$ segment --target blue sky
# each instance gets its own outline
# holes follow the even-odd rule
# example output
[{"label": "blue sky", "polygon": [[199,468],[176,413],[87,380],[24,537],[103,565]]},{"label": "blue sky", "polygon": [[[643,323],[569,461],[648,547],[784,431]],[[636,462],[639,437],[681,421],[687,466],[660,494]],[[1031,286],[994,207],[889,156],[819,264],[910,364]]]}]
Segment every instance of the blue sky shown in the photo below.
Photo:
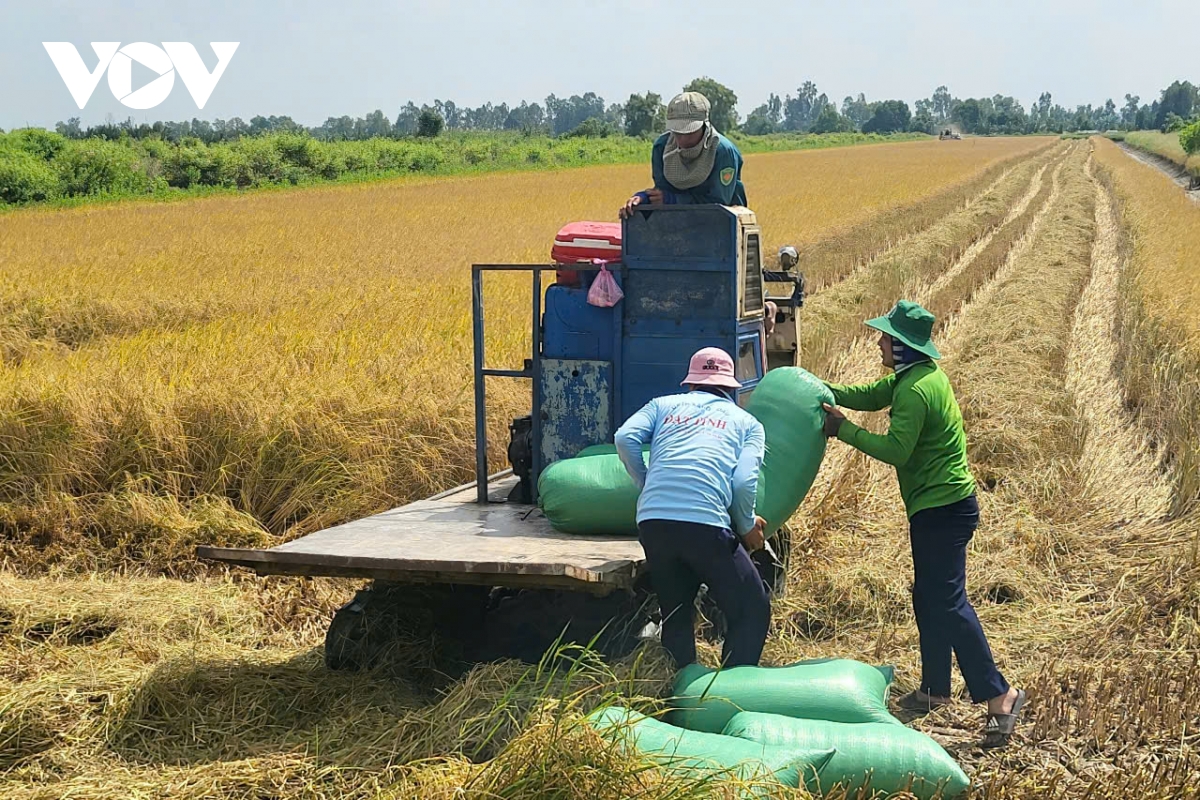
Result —
[{"label": "blue sky", "polygon": [[[839,102],[846,94],[865,92],[869,99],[917,99],[944,82],[957,97],[1012,93],[1026,106],[1046,89],[1062,104],[1100,103],[1110,96],[1121,106],[1126,91],[1148,100],[1174,78],[1200,81],[1200,61],[1193,36],[1200,27],[1200,5],[1193,0],[1058,2],[1051,0],[880,2],[727,2],[659,0],[457,2],[328,0],[214,0],[190,4],[152,0],[0,0],[0,126],[49,125],[75,115],[92,124],[106,118],[146,120],[289,114],[305,124],[318,124],[329,116],[360,116],[379,107],[392,119],[406,100],[452,99],[462,106],[595,91],[611,103],[649,89],[668,97],[694,76],[710,75],[735,89],[743,116],[773,92],[783,95],[808,79]],[[102,79],[83,112],[78,109],[45,50],[41,41],[71,41],[90,69],[96,63],[89,41],[192,41],[210,69],[216,63],[208,41],[239,41],[239,48],[204,109],[199,111],[179,79],[167,100],[149,111],[132,111],[118,103]]]}]

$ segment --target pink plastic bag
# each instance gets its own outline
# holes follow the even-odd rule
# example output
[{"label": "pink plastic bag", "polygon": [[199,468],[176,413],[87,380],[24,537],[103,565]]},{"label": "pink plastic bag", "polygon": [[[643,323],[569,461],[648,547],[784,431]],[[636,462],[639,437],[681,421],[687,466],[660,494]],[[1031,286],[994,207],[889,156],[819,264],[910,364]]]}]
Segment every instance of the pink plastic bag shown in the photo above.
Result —
[{"label": "pink plastic bag", "polygon": [[600,307],[614,307],[623,297],[623,292],[618,285],[611,271],[607,269],[607,262],[601,259],[594,259],[592,263],[601,267],[588,292],[587,300],[589,304]]}]

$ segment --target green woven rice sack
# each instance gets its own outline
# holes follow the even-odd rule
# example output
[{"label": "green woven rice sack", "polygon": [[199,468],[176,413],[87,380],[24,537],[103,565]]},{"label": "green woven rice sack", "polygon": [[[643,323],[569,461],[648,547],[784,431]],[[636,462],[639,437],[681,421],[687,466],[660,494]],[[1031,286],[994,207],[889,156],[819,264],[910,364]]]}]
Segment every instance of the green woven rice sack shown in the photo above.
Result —
[{"label": "green woven rice sack", "polygon": [[927,735],[903,726],[879,723],[848,724],[819,720],[797,719],[771,714],[743,712],[735,715],[724,730],[725,735],[743,738],[766,746],[806,749],[834,749],[835,754],[819,774],[820,791],[828,792],[839,782],[852,797],[865,785],[869,785],[870,791],[891,794],[908,790],[920,800],[928,800],[941,791],[942,796],[948,798],[961,794],[969,787],[969,780],[957,763],[940,745]]},{"label": "green woven rice sack", "polygon": [[773,531],[785,524],[799,507],[814,482],[826,448],[826,438],[823,431],[825,416],[822,403],[835,404],[832,392],[817,378],[801,367],[780,367],[768,372],[758,384],[745,407],[764,427],[766,446],[764,461],[760,472],[757,491],[756,513],[767,521],[766,530]]},{"label": "green woven rice sack", "polygon": [[588,722],[604,737],[635,749],[675,777],[696,780],[726,777],[744,781],[777,782],[789,787],[807,786],[815,789],[821,768],[835,755],[831,748],[780,748],[758,744],[747,739],[685,730],[622,707],[612,706],[596,711],[588,717]]},{"label": "green woven rice sack", "polygon": [[[802,368],[783,367],[772,370],[759,382],[745,408],[763,424],[767,446],[757,488],[756,513],[767,519],[767,531],[777,531],[795,512],[813,484],[825,451],[823,402],[834,403],[833,395],[823,383]],[[563,533],[635,536],[638,491],[622,465],[614,445],[606,444],[586,448],[573,458],[556,461],[543,470],[538,482],[539,504],[554,529]],[[648,460],[648,447],[642,456]]]},{"label": "green woven rice sack", "polygon": [[[542,471],[538,481],[539,505],[554,529],[563,533],[637,536],[636,513],[639,492],[616,453],[615,444],[589,446],[575,457],[554,462]],[[642,455],[648,464],[648,447]]]},{"label": "green woven rice sack", "polygon": [[888,711],[888,693],[893,675],[891,667],[876,667],[848,659],[824,659],[803,662],[783,667],[736,667],[718,671],[693,663],[679,671],[674,686],[672,723],[697,731],[720,732],[739,711],[765,712],[793,717],[852,723],[874,722],[900,726],[899,722]]}]

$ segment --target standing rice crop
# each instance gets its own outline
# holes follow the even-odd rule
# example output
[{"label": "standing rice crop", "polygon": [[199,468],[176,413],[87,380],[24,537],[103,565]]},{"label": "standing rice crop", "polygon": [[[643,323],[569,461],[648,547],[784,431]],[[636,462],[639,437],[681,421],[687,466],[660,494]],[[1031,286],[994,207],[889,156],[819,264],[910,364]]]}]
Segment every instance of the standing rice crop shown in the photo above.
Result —
[{"label": "standing rice crop", "polygon": [[[556,229],[572,219],[612,219],[621,201],[649,181],[647,165],[405,181],[216,197],[166,204],[144,202],[16,212],[0,216],[0,428],[6,469],[0,473],[0,520],[16,533],[0,542],[0,551],[20,562],[75,564],[140,564],[177,573],[193,568],[176,557],[199,542],[249,544],[295,535],[403,503],[468,479],[473,463],[469,265],[474,262],[546,262]],[[812,241],[824,231],[921,198],[1039,146],[1038,140],[1009,139],[950,149],[926,142],[750,156],[745,169],[753,203],[773,241]],[[488,364],[518,367],[529,346],[529,288],[516,277],[495,276],[487,281]],[[502,463],[507,421],[528,403],[527,386],[494,380],[488,384],[494,464]]]},{"label": "standing rice crop", "polygon": [[1195,311],[1200,303],[1200,205],[1190,201],[1176,185],[1158,171],[1125,156],[1112,142],[1096,139],[1097,158],[1119,200],[1127,241],[1129,264],[1121,283],[1121,370],[1132,403],[1168,453],[1175,480],[1174,511],[1181,512],[1194,506],[1200,499],[1200,318]]}]

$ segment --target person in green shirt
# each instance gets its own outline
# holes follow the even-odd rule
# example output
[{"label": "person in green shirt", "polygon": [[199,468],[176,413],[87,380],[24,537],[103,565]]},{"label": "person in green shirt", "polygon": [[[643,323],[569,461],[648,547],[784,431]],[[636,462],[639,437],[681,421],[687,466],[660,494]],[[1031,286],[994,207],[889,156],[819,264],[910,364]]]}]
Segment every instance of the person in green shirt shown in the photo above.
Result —
[{"label": "person in green shirt", "polygon": [[909,522],[914,571],[913,604],[919,633],[922,670],[920,688],[898,700],[902,708],[923,713],[950,702],[952,652],[956,657],[973,703],[988,703],[983,747],[1006,745],[1025,700],[1025,691],[1012,688],[997,669],[988,642],[966,592],[966,550],[980,519],[975,482],[969,469],[962,416],[949,380],[935,361],[941,357],[931,337],[935,316],[918,304],[901,299],[887,315],[865,322],[880,332],[879,345],[883,364],[894,371],[882,379],[868,384],[848,386],[828,384],[838,405],[865,412],[891,408],[888,433],[877,435],[849,421],[838,409],[826,404],[826,436],[835,437],[874,458],[894,466]]}]

